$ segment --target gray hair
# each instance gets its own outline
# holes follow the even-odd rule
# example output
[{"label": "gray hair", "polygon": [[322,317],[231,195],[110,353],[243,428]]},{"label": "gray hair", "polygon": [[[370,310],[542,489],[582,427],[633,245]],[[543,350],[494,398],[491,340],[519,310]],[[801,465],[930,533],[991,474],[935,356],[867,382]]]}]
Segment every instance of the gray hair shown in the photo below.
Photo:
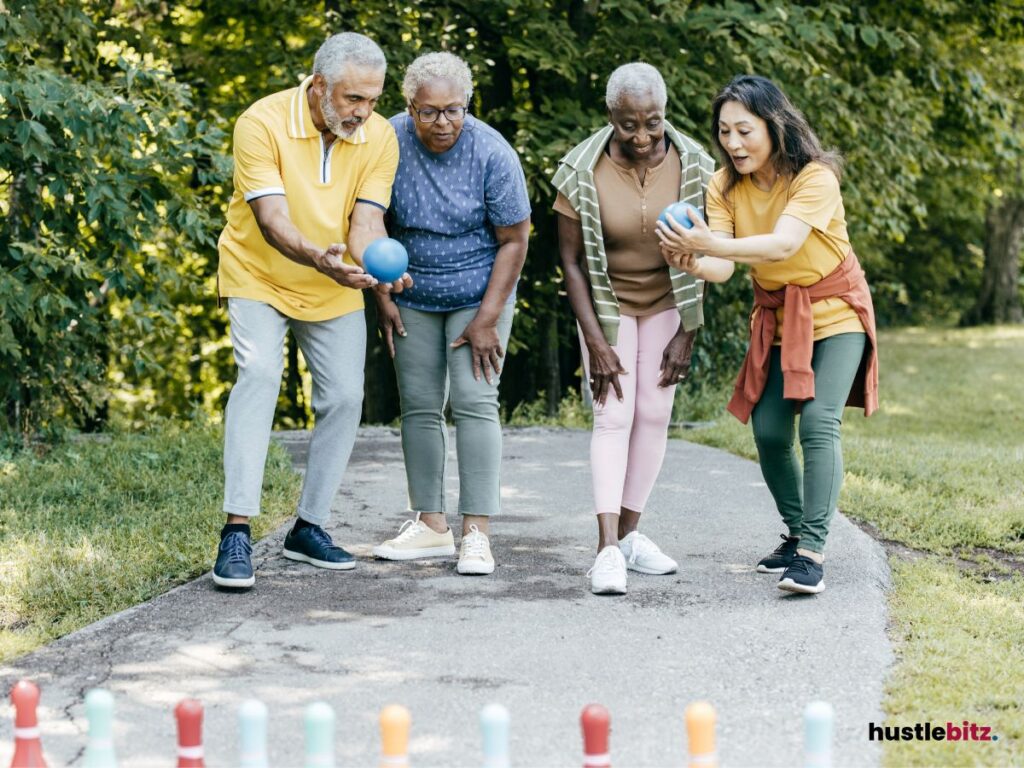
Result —
[{"label": "gray hair", "polygon": [[667,103],[667,92],[664,80],[656,68],[646,63],[634,62],[618,66],[608,79],[606,90],[606,104],[609,110],[619,108],[626,97],[651,97],[663,111]]},{"label": "gray hair", "polygon": [[330,86],[334,85],[348,66],[377,70],[385,70],[387,65],[385,55],[379,46],[369,38],[361,34],[349,32],[332,35],[320,47],[314,57],[313,73],[322,75]]},{"label": "gray hair", "polygon": [[467,107],[473,91],[471,70],[464,60],[449,52],[434,52],[420,55],[409,65],[405,73],[402,85],[402,92],[407,102],[412,102],[416,94],[422,86],[434,80],[441,79],[450,81],[463,90]]}]

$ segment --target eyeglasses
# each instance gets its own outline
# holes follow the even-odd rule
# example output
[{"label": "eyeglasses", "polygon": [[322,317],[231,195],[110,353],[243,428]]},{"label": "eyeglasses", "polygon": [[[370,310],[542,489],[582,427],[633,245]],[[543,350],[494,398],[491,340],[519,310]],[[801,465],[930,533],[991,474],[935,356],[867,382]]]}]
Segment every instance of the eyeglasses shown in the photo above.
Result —
[{"label": "eyeglasses", "polygon": [[448,107],[442,110],[431,108],[418,109],[412,104],[413,111],[416,113],[418,121],[427,124],[436,122],[443,113],[449,122],[455,122],[463,119],[467,111],[467,107],[462,106],[456,107]]}]

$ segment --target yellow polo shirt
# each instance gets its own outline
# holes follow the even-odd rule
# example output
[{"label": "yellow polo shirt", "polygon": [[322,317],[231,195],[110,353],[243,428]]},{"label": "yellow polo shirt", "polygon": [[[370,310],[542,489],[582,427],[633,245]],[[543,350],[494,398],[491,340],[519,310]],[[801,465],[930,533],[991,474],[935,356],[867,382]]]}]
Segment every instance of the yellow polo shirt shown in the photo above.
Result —
[{"label": "yellow polo shirt", "polygon": [[239,117],[234,130],[234,191],[227,210],[227,223],[219,239],[218,295],[266,302],[288,317],[306,321],[323,321],[363,308],[362,292],[342,286],[316,270],[290,260],[265,241],[248,202],[266,195],[285,195],[291,221],[306,238],[320,246],[347,242],[350,215],[357,201],[366,202],[387,210],[399,157],[398,141],[388,120],[375,113],[348,139],[337,138],[325,152],[323,139],[313,123],[306,94],[312,78],[307,78],[299,87],[276,93],[256,102]]},{"label": "yellow polo shirt", "polygon": [[[835,270],[851,251],[839,181],[830,168],[818,162],[810,162],[789,183],[780,176],[770,191],[758,189],[747,174],[730,192],[728,200],[722,193],[727,171],[722,168],[714,174],[707,190],[707,211],[711,230],[730,232],[737,238],[772,233],[781,215],[793,216],[812,227],[807,240],[795,254],[783,261],[751,265],[751,275],[762,288],[773,292],[789,284],[808,286],[814,284]],[[834,298],[812,303],[815,341],[842,333],[865,331],[856,313],[843,299]],[[775,341],[781,341],[784,323],[783,308],[776,310],[778,322]]]}]

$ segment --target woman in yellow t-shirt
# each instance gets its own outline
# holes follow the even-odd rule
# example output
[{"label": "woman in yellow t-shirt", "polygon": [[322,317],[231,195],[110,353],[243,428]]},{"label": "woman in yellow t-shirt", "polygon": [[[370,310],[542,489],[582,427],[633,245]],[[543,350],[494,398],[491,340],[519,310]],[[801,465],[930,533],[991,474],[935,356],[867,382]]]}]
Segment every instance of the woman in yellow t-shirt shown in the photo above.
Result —
[{"label": "woman in yellow t-shirt", "polygon": [[[708,224],[701,220],[658,225],[663,254],[668,263],[707,281],[722,282],[732,276],[736,263],[749,265],[755,292],[755,307],[751,317],[751,345],[728,410],[745,422],[751,417],[763,475],[788,530],[781,545],[757,564],[759,573],[781,573],[780,589],[813,594],[824,590],[822,551],[843,478],[840,427],[844,404],[861,404],[869,415],[877,401],[877,367],[874,352],[874,318],[868,286],[849,242],[840,187],[841,158],[823,148],[804,117],[771,80],[757,76],[738,76],[718,94],[713,105],[712,138],[724,164],[709,184],[707,199]],[[794,424],[797,411],[804,463],[802,468],[794,448]],[[860,373],[865,381],[851,392]]]}]

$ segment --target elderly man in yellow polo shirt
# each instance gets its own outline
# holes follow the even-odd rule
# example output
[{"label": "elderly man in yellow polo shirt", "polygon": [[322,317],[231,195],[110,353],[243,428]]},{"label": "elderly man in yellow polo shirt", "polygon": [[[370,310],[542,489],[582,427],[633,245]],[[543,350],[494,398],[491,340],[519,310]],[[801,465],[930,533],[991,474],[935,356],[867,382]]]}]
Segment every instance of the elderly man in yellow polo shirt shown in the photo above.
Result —
[{"label": "elderly man in yellow polo shirt", "polygon": [[349,459],[361,413],[366,335],[362,289],[398,292],[412,283],[408,275],[392,284],[380,285],[359,266],[365,247],[386,234],[383,215],[389,205],[399,154],[397,139],[389,122],[373,111],[385,80],[386,60],[380,48],[363,34],[344,33],[331,36],[315,54],[313,73],[300,86],[262,98],[239,116],[234,133],[234,191],[219,244],[219,295],[228,301],[231,337],[238,374],[225,414],[225,489],[223,509],[227,514],[212,578],[218,586],[244,589],[254,584],[248,520],[259,513],[264,468],[283,368],[283,342],[290,327],[312,374],[315,426],[295,525],[284,539],[284,557],[332,570],[351,570],[356,561],[322,529]]}]

